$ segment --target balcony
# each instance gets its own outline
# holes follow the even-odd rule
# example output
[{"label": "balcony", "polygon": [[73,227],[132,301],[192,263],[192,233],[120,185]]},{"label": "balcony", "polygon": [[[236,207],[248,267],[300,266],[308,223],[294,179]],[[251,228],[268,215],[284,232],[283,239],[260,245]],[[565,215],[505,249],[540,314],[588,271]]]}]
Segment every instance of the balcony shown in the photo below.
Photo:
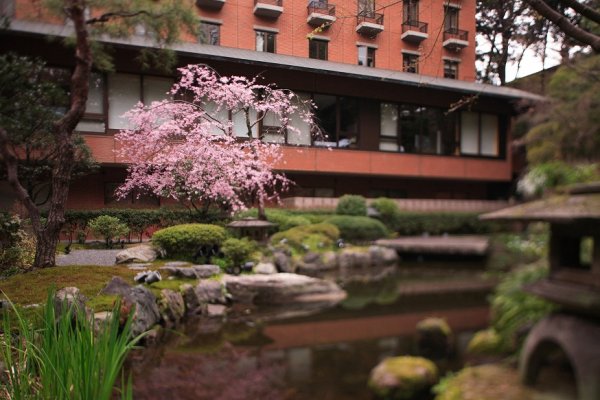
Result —
[{"label": "balcony", "polygon": [[255,0],[254,15],[261,17],[275,19],[281,15],[283,11],[282,0]]},{"label": "balcony", "polygon": [[213,10],[220,10],[223,6],[224,5],[226,0],[196,0],[196,3],[197,7],[204,9]]},{"label": "balcony", "polygon": [[402,32],[401,39],[407,42],[419,44],[423,40],[428,38],[428,24],[423,22],[412,20],[413,21],[408,20],[402,24]]},{"label": "balcony", "polygon": [[378,34],[384,30],[383,19],[383,14],[373,12],[373,11],[364,10],[359,12],[357,16],[357,23],[356,32],[362,35],[369,36],[374,36]]},{"label": "balcony", "polygon": [[443,45],[446,49],[451,50],[458,51],[468,46],[469,45],[468,38],[468,31],[462,30],[455,28],[449,28],[444,31],[444,38]]},{"label": "balcony", "polygon": [[336,19],[335,12],[336,14],[335,5],[330,4],[326,1],[311,1],[307,7],[308,11],[307,23],[312,26],[322,26],[325,28],[329,27]]}]

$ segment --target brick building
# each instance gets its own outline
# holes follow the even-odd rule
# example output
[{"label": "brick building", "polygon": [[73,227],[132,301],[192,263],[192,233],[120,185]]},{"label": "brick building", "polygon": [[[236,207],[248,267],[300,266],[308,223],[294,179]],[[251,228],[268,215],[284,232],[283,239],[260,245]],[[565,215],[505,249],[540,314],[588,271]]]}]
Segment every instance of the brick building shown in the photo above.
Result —
[{"label": "brick building", "polygon": [[[262,75],[266,81],[293,90],[317,104],[316,116],[327,136],[315,141],[306,129],[297,137],[268,137],[284,145],[285,163],[277,166],[297,183],[288,196],[328,197],[351,193],[374,197],[496,200],[507,197],[512,176],[510,146],[510,123],[520,102],[538,100],[536,96],[515,89],[475,83],[475,0],[330,0],[196,0],[200,32],[197,38],[189,37],[175,46],[179,64],[207,63],[223,74]],[[115,205],[112,191],[125,176],[124,161],[115,159],[113,134],[127,124],[120,116],[140,100],[145,102],[161,98],[175,77],[153,72],[143,72],[133,60],[136,53],[150,43],[141,30],[127,40],[113,40],[116,73],[94,74],[86,116],[79,126],[102,169],[100,173],[73,184],[68,206],[79,208],[95,208]],[[58,21],[41,20],[34,0],[2,0],[4,14],[11,17],[10,28],[0,33],[0,50],[44,57],[52,67],[69,69],[72,56],[58,42],[48,43],[47,36],[68,37],[71,28]],[[135,205],[159,204],[160,199],[123,200]],[[268,129],[268,120],[258,129]]]}]

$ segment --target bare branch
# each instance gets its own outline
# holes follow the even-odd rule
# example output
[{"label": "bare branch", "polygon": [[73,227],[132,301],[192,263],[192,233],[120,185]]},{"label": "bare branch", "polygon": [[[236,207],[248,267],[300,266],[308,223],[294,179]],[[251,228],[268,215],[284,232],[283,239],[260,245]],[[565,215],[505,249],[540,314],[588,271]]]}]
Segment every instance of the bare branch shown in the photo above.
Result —
[{"label": "bare branch", "polygon": [[156,15],[149,12],[145,10],[139,10],[141,11],[129,12],[124,11],[120,12],[109,12],[93,18],[87,19],[84,24],[91,25],[97,23],[104,23],[114,19],[119,19],[132,18],[137,16],[144,15],[151,17],[155,17],[159,18],[163,15],[158,14]]},{"label": "bare branch", "polygon": [[585,17],[595,22],[600,24],[600,12],[586,5],[575,0],[558,0],[563,4],[571,8]]}]

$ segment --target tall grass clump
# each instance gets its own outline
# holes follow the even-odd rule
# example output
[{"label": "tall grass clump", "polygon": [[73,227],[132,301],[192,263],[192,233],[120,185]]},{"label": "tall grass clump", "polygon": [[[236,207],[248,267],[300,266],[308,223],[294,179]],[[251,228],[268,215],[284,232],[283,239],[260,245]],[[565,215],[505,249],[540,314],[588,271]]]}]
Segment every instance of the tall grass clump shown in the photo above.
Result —
[{"label": "tall grass clump", "polygon": [[[54,291],[50,290],[39,323],[34,323],[13,305],[11,312],[3,312],[3,335],[0,345],[0,353],[7,368],[5,381],[0,389],[6,397],[14,400],[29,399],[84,400],[110,400],[120,393],[121,399],[132,399],[132,379],[123,380],[122,367],[127,355],[139,338],[131,338],[131,315],[122,327],[119,323],[119,312],[120,306],[117,302],[109,319],[102,326],[94,328],[94,321],[86,315],[84,310],[71,308],[61,315],[57,315],[54,306]],[[119,388],[115,386],[117,379],[121,379]]]}]

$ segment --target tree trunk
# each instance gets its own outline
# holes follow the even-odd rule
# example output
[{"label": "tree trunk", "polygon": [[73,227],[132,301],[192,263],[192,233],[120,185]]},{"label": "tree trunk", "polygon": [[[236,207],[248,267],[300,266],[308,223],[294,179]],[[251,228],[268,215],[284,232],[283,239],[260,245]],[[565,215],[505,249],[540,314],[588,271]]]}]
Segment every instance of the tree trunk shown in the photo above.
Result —
[{"label": "tree trunk", "polygon": [[268,220],[267,219],[267,218],[264,205],[264,201],[262,197],[262,196],[259,195],[257,208],[258,210],[258,219],[264,221]]},{"label": "tree trunk", "polygon": [[50,267],[55,265],[55,257],[56,249],[58,244],[59,236],[50,234],[46,230],[42,230],[37,236],[36,251],[34,263],[34,268],[41,268]]}]

